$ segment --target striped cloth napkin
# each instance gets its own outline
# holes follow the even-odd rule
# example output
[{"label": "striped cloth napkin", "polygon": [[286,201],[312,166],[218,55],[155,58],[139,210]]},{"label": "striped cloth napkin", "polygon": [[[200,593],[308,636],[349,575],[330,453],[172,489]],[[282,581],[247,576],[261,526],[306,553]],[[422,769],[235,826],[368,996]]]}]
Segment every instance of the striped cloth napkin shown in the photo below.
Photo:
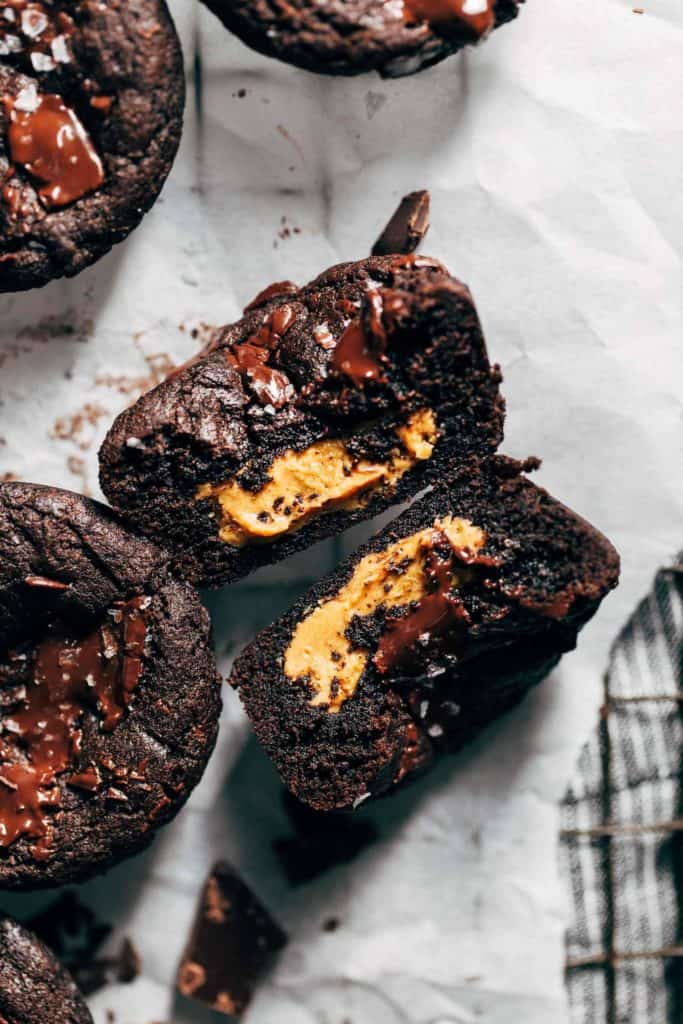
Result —
[{"label": "striped cloth napkin", "polygon": [[581,753],[576,772],[562,803],[561,869],[570,893],[573,914],[568,932],[566,975],[573,1024],[683,1024],[683,789],[681,782],[683,761],[683,552],[675,566],[657,573],[652,591],[643,599],[613,645],[604,684],[604,701],[598,729]]}]

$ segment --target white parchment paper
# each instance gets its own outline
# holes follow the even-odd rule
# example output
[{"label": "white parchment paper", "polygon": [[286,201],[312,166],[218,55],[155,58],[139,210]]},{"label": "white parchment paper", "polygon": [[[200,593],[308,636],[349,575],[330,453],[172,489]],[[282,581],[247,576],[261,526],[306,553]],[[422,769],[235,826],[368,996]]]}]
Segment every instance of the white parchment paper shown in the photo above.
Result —
[{"label": "white parchment paper", "polygon": [[[145,854],[84,887],[82,898],[136,942],[145,966],[134,985],[107,988],[91,1000],[97,1024],[115,1010],[117,1024],[208,1022],[221,1019],[173,998],[172,981],[203,877],[214,858],[226,857],[239,867],[290,933],[290,945],[253,1003],[250,1024],[473,1024],[549,1024],[567,1019],[562,976],[565,906],[556,868],[557,807],[580,746],[595,721],[608,644],[654,572],[680,546],[683,523],[683,347],[682,278],[683,234],[683,8],[679,0],[640,0],[642,14],[625,0],[530,0],[517,23],[495,34],[484,46],[403,82],[325,80],[261,58],[244,48],[192,0],[171,3],[186,47],[189,97],[183,148],[161,201],[126,244],[74,281],[22,296],[0,297],[0,473],[97,493],[96,448],[113,416],[169,367],[197,350],[205,324],[227,323],[262,286],[285,277],[304,282],[335,261],[363,257],[404,191],[427,186],[433,195],[433,227],[424,248],[472,286],[493,356],[503,365],[508,409],[506,452],[545,458],[538,480],[608,533],[623,554],[623,580],[571,655],[526,703],[466,751],[410,790],[367,811],[381,838],[355,861],[301,888],[290,888],[271,848],[272,839],[291,830],[280,804],[278,780],[251,738],[234,694],[227,692],[221,739],[206,776],[187,808]],[[210,599],[222,669],[240,643],[286,607],[301,587],[359,539],[355,536],[315,550]],[[24,916],[51,897],[3,898],[4,907]],[[321,928],[330,916],[341,921],[335,932]]]}]

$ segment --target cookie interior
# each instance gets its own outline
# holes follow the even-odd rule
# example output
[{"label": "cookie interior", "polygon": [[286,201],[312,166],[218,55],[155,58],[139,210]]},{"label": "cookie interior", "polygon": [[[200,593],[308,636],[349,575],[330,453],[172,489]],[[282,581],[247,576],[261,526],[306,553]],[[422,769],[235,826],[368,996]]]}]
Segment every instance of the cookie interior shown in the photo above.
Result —
[{"label": "cookie interior", "polygon": [[260,739],[295,796],[319,810],[348,807],[424,769],[439,752],[457,749],[489,721],[518,701],[574,645],[580,629],[618,579],[618,556],[607,540],[586,523],[520,474],[520,465],[497,458],[485,467],[474,463],[414,505],[304,597],[291,612],[259,636],[236,662],[233,677]]},{"label": "cookie interior", "polygon": [[473,451],[487,453],[501,441],[503,412],[497,367],[491,368],[471,294],[436,262],[420,257],[388,257],[335,267],[303,290],[287,282],[265,292],[237,324],[219,331],[205,353],[136,403],[118,418],[100,450],[101,483],[110,501],[151,535],[166,539],[184,574],[201,583],[219,583],[234,579],[372,515],[414,493],[438,476],[453,459]]}]

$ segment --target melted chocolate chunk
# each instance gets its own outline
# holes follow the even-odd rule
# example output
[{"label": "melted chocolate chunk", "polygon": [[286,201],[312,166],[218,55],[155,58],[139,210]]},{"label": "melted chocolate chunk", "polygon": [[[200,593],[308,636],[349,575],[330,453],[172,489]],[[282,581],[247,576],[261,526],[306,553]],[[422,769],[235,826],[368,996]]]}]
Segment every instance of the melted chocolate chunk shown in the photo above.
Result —
[{"label": "melted chocolate chunk", "polygon": [[435,528],[426,553],[424,571],[429,590],[427,594],[406,613],[388,616],[373,661],[381,674],[386,674],[412,652],[418,642],[428,643],[432,636],[440,634],[453,627],[460,632],[463,641],[470,618],[459,596],[452,592],[454,551],[447,536]]},{"label": "melted chocolate chunk", "polygon": [[278,347],[282,338],[292,325],[296,317],[294,309],[288,305],[282,305],[275,309],[260,328],[244,342],[234,347],[226,356],[228,362],[239,371],[247,388],[252,392],[261,405],[279,409],[292,402],[296,396],[296,392],[288,376],[283,372],[268,365],[271,355]]},{"label": "melted chocolate chunk", "polygon": [[371,287],[366,293],[363,308],[359,316],[347,326],[338,341],[332,357],[331,366],[334,371],[349,378],[357,388],[369,380],[380,381],[384,379],[381,358],[385,351],[387,338],[382,319],[383,311],[383,294],[381,290]]},{"label": "melted chocolate chunk", "polygon": [[454,22],[464,23],[478,37],[483,37],[495,27],[495,0],[404,0],[404,17],[407,22],[426,21],[436,29],[446,29]]},{"label": "melted chocolate chunk", "polygon": [[[8,120],[7,139],[10,157],[14,164],[22,167],[43,186],[37,191],[41,201],[48,210],[65,206],[100,187],[105,179],[103,165],[89,135],[76,112],[59,94],[39,94],[35,85],[26,85],[16,96],[4,96],[4,102]],[[43,4],[24,0],[7,0],[0,8],[0,59],[29,74],[46,74],[73,62],[69,40],[76,28],[70,15]],[[19,186],[7,184],[1,195],[14,218],[27,217],[31,211],[29,201]]]},{"label": "melted chocolate chunk", "polygon": [[[48,811],[62,804],[60,777],[78,764],[82,736],[81,721],[85,711],[97,712],[103,732],[112,732],[123,716],[141,676],[147,629],[144,614],[148,599],[140,597],[113,607],[105,624],[79,640],[55,627],[32,653],[10,653],[8,663],[0,669],[4,705],[0,729],[0,847],[7,847],[23,835],[39,840],[32,850],[37,859],[49,854],[51,830]],[[96,766],[86,765],[61,780],[78,788],[93,791],[100,784]]]},{"label": "melted chocolate chunk", "polygon": [[372,256],[380,256],[396,254],[409,254],[414,252],[422,242],[429,229],[430,205],[430,195],[428,191],[416,191],[405,196],[373,247]]},{"label": "melted chocolate chunk", "polygon": [[250,1001],[255,985],[275,954],[286,945],[286,936],[255,896],[231,867],[225,863],[217,863],[205,884],[193,929],[178,972],[177,987],[182,995],[196,1000],[219,1012],[231,1015],[241,1014]]},{"label": "melted chocolate chunk", "polygon": [[30,87],[26,87],[15,100],[6,100],[6,107],[9,118],[8,141],[12,160],[23,167],[37,180],[44,183],[38,193],[43,204],[49,209],[65,206],[100,187],[104,180],[104,170],[100,159],[85,128],[74,111],[67,107],[60,96],[48,94],[40,96]]}]

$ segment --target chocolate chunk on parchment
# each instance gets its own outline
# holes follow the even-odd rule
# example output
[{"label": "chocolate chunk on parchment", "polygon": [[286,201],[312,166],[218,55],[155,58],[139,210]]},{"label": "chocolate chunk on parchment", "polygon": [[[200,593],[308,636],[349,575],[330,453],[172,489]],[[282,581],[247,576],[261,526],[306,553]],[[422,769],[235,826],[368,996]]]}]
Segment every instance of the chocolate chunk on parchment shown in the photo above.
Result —
[{"label": "chocolate chunk on parchment", "polygon": [[374,245],[371,256],[383,256],[397,254],[407,255],[416,251],[428,232],[430,224],[430,194],[426,189],[409,193],[403,197],[398,207]]},{"label": "chocolate chunk on parchment", "polygon": [[213,868],[204,886],[195,922],[178,971],[177,988],[183,996],[196,1000],[217,1011],[230,1015],[238,1015],[246,1009],[257,983],[274,956],[287,943],[286,935],[232,867],[224,862],[219,862]]}]

